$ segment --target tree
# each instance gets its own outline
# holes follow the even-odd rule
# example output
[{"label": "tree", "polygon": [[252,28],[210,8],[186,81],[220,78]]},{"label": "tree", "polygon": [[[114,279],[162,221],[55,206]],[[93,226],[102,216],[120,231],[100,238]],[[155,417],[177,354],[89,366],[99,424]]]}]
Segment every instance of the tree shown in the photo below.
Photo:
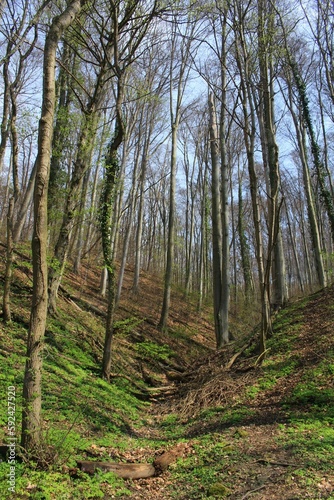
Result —
[{"label": "tree", "polygon": [[113,335],[113,326],[116,301],[116,281],[114,265],[114,257],[111,245],[111,221],[113,210],[113,200],[117,186],[119,171],[119,164],[118,151],[123,141],[126,129],[122,109],[127,71],[137,56],[137,52],[150,26],[151,21],[157,14],[157,3],[153,2],[145,14],[141,11],[143,6],[140,2],[129,4],[121,2],[114,6],[112,14],[113,26],[112,36],[113,46],[113,59],[112,66],[116,80],[115,111],[115,132],[108,146],[105,162],[105,175],[103,191],[101,199],[101,208],[100,219],[103,253],[108,279],[108,290],[107,295],[108,305],[102,365],[102,375],[106,380],[110,379],[112,356],[111,350]]},{"label": "tree", "polygon": [[[184,33],[178,33],[178,21],[174,12],[173,15],[171,41],[170,78],[170,112],[171,134],[171,148],[170,171],[168,226],[168,237],[166,263],[164,279],[164,291],[162,307],[158,327],[166,330],[169,312],[174,261],[175,243],[175,230],[176,208],[175,200],[176,180],[177,158],[178,132],[181,116],[181,107],[186,85],[190,71],[189,61],[194,38],[195,28],[196,26],[193,20],[187,19]],[[179,40],[181,45],[178,47]],[[180,59],[178,60],[178,51]],[[176,81],[176,90],[174,86]]]},{"label": "tree", "polygon": [[247,44],[245,22],[247,18],[240,5],[235,3],[233,15],[236,34],[236,41],[235,45],[236,61],[239,70],[240,86],[240,95],[242,111],[242,116],[241,127],[243,131],[250,184],[250,190],[252,206],[252,212],[255,237],[255,252],[258,270],[258,281],[260,290],[261,302],[261,323],[260,348],[263,353],[265,349],[265,339],[267,330],[270,320],[270,304],[268,287],[265,286],[265,272],[264,259],[263,238],[261,224],[261,211],[259,195],[259,184],[255,158],[256,132],[256,116],[253,87],[252,74],[251,69],[254,63],[251,51]]},{"label": "tree", "polygon": [[[209,99],[210,131],[210,143],[212,171],[212,231],[213,253],[213,290],[215,323],[216,345],[219,349],[223,343],[223,334],[227,332],[224,331],[223,318],[224,313],[222,291],[223,287],[222,278],[222,269],[223,263],[222,250],[223,244],[221,212],[220,178],[219,159],[219,142],[217,125],[216,120],[216,112],[213,94],[210,92]],[[227,341],[228,339],[228,331],[227,333]]]},{"label": "tree", "polygon": [[42,110],[39,125],[38,150],[36,162],[36,181],[34,195],[34,230],[32,242],[33,268],[33,295],[27,345],[27,355],[24,378],[21,446],[28,452],[35,452],[40,442],[41,422],[41,387],[43,339],[45,331],[47,312],[47,276],[48,272],[47,251],[47,202],[53,123],[55,108],[55,80],[56,52],[60,38],[81,10],[83,3],[79,0],[75,0],[58,16],[54,17],[51,24],[45,40],[44,51],[43,78],[43,93]]},{"label": "tree", "polygon": [[[259,115],[262,144],[262,153],[264,166],[268,168],[269,185],[268,208],[268,249],[267,262],[265,268],[265,285],[270,295],[270,274],[273,270],[273,300],[270,301],[275,310],[280,307],[287,301],[287,290],[285,280],[285,263],[280,228],[280,191],[279,150],[276,137],[276,131],[274,101],[274,55],[273,51],[275,36],[275,15],[274,4],[265,0],[258,0],[258,51],[260,75],[259,110]],[[271,326],[265,324],[266,336],[271,333]]]},{"label": "tree", "polygon": [[315,258],[315,264],[318,282],[322,288],[326,285],[326,279],[324,269],[321,246],[319,228],[316,213],[316,208],[314,199],[314,195],[309,168],[306,141],[306,130],[300,115],[300,111],[296,110],[293,101],[293,93],[290,85],[288,90],[289,96],[288,104],[295,128],[296,138],[303,175],[303,181],[307,204],[307,209],[311,235],[312,245]]},{"label": "tree", "polygon": [[[10,298],[11,278],[15,236],[14,227],[15,215],[20,195],[19,166],[19,140],[17,128],[18,107],[17,100],[20,92],[26,83],[27,63],[36,45],[38,34],[37,28],[35,25],[33,38],[30,41],[29,30],[26,26],[25,19],[27,15],[28,3],[24,1],[22,15],[18,17],[18,22],[8,26],[4,23],[7,36],[7,42],[6,55],[3,64],[4,95],[3,98],[3,117],[1,127],[0,158],[0,170],[1,172],[8,138],[10,138],[11,144],[11,187],[9,191],[7,222],[7,241],[6,264],[5,279],[3,301],[3,318],[5,322],[11,321]],[[23,32],[27,38],[27,46],[26,51],[21,47]],[[13,10],[9,9],[9,14],[12,22],[15,17],[15,7]],[[3,204],[7,202],[6,196]]]}]

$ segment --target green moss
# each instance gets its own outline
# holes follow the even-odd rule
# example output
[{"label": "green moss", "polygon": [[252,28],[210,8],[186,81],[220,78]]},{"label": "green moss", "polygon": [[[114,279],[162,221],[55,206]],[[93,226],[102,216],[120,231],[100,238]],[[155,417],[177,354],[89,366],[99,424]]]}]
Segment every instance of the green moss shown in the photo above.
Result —
[{"label": "green moss", "polygon": [[222,483],[214,483],[209,487],[208,492],[208,496],[212,496],[216,498],[223,498],[230,495],[231,494],[231,490],[226,486]]}]

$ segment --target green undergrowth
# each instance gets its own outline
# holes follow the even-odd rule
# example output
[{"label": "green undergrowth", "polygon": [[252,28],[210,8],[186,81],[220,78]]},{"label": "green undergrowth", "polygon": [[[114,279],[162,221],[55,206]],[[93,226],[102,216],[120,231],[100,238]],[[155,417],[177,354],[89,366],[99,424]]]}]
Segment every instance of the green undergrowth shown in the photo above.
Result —
[{"label": "green undergrowth", "polygon": [[[124,481],[111,474],[98,474],[92,477],[79,473],[78,477],[72,478],[63,468],[75,467],[79,459],[91,459],[90,449],[96,445],[106,448],[96,458],[103,460],[111,460],[107,450],[113,448],[121,449],[129,436],[135,434],[135,429],[142,425],[142,414],[147,403],[139,399],[133,394],[134,388],[129,380],[118,377],[111,384],[101,379],[96,371],[96,363],[87,339],[83,338],[82,315],[76,324],[63,314],[61,319],[51,320],[48,325],[43,356],[43,425],[42,438],[37,460],[33,459],[26,464],[16,464],[16,489],[15,498],[52,499],[57,498],[65,499],[105,498],[108,493],[120,497],[129,493]],[[1,325],[0,334],[8,351],[2,351],[0,357],[2,369],[0,377],[1,385],[1,402],[7,402],[6,390],[8,386],[14,386],[16,390],[16,436],[18,440],[20,435],[22,404],[22,392],[27,330],[25,326],[13,322],[5,327]],[[6,474],[8,473],[8,464],[4,461],[0,466],[0,478],[4,479],[0,484],[0,498],[13,498],[7,488]],[[6,403],[0,406],[0,441],[6,444],[7,412]]]},{"label": "green undergrowth", "polygon": [[[137,312],[122,312],[116,322],[113,357],[113,376],[110,384],[100,378],[100,371],[104,332],[103,319],[60,300],[59,315],[48,320],[43,355],[43,427],[38,459],[31,456],[27,462],[16,464],[16,497],[8,495],[7,484],[8,463],[0,462],[0,498],[8,498],[46,500],[132,498],[137,488],[132,481],[119,479],[111,473],[96,472],[93,477],[76,470],[78,460],[91,460],[122,462],[152,462],[157,454],[182,442],[187,446],[187,452],[170,465],[166,482],[158,499],[190,500],[223,498],[242,499],[249,492],[258,490],[264,499],[271,477],[286,488],[298,488],[295,498],[334,498],[326,485],[333,475],[334,437],[334,353],[332,340],[314,337],[311,345],[303,339],[310,326],[305,312],[315,298],[311,296],[282,309],[276,316],[272,336],[267,342],[268,354],[261,367],[243,372],[244,363],[255,363],[258,356],[251,346],[237,361],[230,372],[233,403],[227,397],[225,403],[204,407],[193,416],[185,416],[166,403],[160,408],[156,401],[153,407],[147,396],[155,387],[154,383],[170,384],[163,369],[176,369],[186,355],[185,369],[191,370],[191,360],[209,352],[199,341],[201,331],[174,323],[168,335],[153,329],[147,334],[145,320]],[[1,401],[7,401],[7,386],[16,387],[16,436],[20,436],[23,378],[30,303],[29,282],[17,282],[13,289],[13,321],[7,325],[0,324]],[[8,416],[6,403],[0,406],[0,441],[5,443]],[[283,464],[277,473],[274,463]],[[140,483],[140,490],[145,494],[145,484]]]},{"label": "green undergrowth", "polygon": [[[43,423],[41,443],[34,457],[25,457],[25,461],[21,464],[19,443],[21,426],[23,379],[31,297],[31,266],[21,258],[19,277],[14,276],[12,288],[12,306],[13,320],[7,325],[0,323],[1,402],[7,401],[7,387],[14,386],[16,393],[15,422],[16,426],[17,452],[15,496],[8,492],[7,476],[10,467],[3,454],[0,464],[0,498],[64,499],[113,498],[129,496],[131,483],[118,478],[111,473],[97,473],[92,477],[77,470],[74,475],[70,473],[80,460],[125,461],[153,461],[156,451],[172,446],[178,440],[163,433],[153,439],[146,435],[146,431],[152,424],[147,412],[150,406],[148,399],[150,383],[141,376],[143,368],[157,384],[165,383],[163,367],[178,365],[182,359],[179,353],[184,350],[185,340],[199,352],[205,352],[205,348],[192,340],[192,332],[172,335],[170,339],[162,334],[153,339],[151,334],[146,335],[145,318],[121,309],[115,324],[112,378],[110,383],[102,380],[100,374],[105,327],[103,318],[84,310],[84,302],[91,298],[86,296],[79,307],[71,306],[60,297],[58,315],[48,319],[44,342],[43,357],[42,407]],[[0,443],[7,444],[7,404],[0,405]],[[66,289],[73,293],[77,292],[77,287],[66,282]]]}]

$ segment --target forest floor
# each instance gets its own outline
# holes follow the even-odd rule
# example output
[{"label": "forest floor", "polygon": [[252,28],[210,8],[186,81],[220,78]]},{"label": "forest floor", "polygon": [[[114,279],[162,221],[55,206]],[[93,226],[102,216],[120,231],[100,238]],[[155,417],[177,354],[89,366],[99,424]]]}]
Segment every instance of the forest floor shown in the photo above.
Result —
[{"label": "forest floor", "polygon": [[[49,319],[45,338],[43,384],[43,438],[38,456],[16,464],[16,494],[8,494],[8,465],[4,456],[0,468],[0,498],[52,500],[114,498],[145,499],[149,500],[218,498],[268,500],[334,499],[334,286],[292,302],[275,316],[273,337],[268,340],[266,359],[261,364],[257,363],[256,306],[231,316],[231,327],[236,340],[218,352],[214,348],[214,335],[210,308],[205,306],[200,314],[196,308],[196,297],[184,297],[182,290],[174,290],[168,333],[156,329],[162,300],[162,287],[160,278],[143,273],[140,293],[134,295],[131,289],[132,270],[128,267],[122,299],[117,314],[114,343],[113,376],[109,384],[100,378],[106,304],[99,294],[99,269],[86,262],[79,277],[67,271],[60,294],[58,316]],[[12,290],[13,321],[8,325],[0,325],[1,402],[0,413],[0,442],[6,443],[7,415],[6,391],[8,386],[16,386],[16,420],[18,438],[20,431],[23,372],[31,293],[31,265],[27,248],[23,247],[17,252]],[[78,464],[82,460],[125,463],[150,463],[165,451],[182,450],[165,472],[155,477],[133,480],[117,478],[113,473],[99,471],[92,476],[79,471]],[[0,287],[3,287],[3,258],[0,264]]]}]

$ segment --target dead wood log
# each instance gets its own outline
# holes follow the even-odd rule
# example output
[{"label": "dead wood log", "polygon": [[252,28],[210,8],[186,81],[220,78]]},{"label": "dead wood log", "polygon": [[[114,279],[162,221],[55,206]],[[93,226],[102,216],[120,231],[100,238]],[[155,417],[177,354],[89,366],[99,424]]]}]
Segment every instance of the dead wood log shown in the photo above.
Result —
[{"label": "dead wood log", "polygon": [[148,399],[155,400],[155,398],[162,398],[175,394],[175,386],[164,386],[162,387],[148,387],[145,389]]},{"label": "dead wood log", "polygon": [[167,392],[175,390],[175,386],[173,385],[168,385],[170,386],[152,387],[147,387],[145,390],[148,392],[155,392],[160,393]]},{"label": "dead wood log", "polygon": [[[156,363],[162,369],[165,371],[167,369],[182,373],[186,372],[186,369],[188,369],[184,366],[182,366],[171,360],[162,360]],[[189,364],[188,367],[189,369]]]},{"label": "dead wood log", "polygon": [[187,446],[186,443],[180,443],[173,448],[163,453],[154,460],[153,464],[121,463],[117,463],[93,461],[79,461],[77,464],[79,469],[84,472],[90,474],[94,474],[98,470],[105,472],[112,472],[119,477],[125,479],[138,479],[147,478],[159,475],[166,471],[169,465],[174,462],[183,455]]},{"label": "dead wood log", "polygon": [[98,469],[104,472],[112,472],[121,478],[126,479],[137,479],[153,477],[156,473],[155,467],[151,464],[120,463],[99,462],[87,461],[81,461],[77,463],[80,470],[89,474],[94,474],[97,469]]}]

